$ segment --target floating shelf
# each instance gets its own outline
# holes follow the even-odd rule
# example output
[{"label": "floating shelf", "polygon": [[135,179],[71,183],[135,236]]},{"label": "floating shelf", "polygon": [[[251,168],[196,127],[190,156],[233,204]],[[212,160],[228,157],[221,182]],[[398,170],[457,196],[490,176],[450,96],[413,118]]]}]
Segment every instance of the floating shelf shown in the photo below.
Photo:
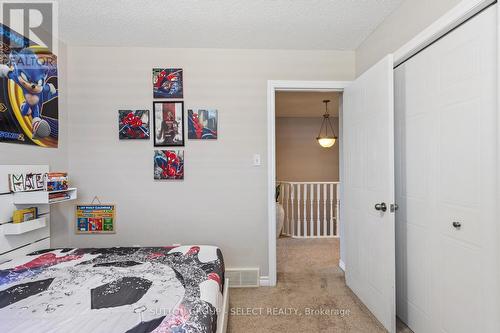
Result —
[{"label": "floating shelf", "polygon": [[17,235],[26,233],[34,230],[43,228],[47,226],[47,221],[45,216],[40,218],[20,223],[7,223],[2,225],[3,235]]},{"label": "floating shelf", "polygon": [[[53,204],[77,199],[77,188],[68,188],[67,190],[49,191],[41,191],[19,192],[14,192],[14,204]],[[62,192],[69,194],[69,198],[64,199],[60,200],[49,200],[49,194],[54,193],[64,193]]]}]

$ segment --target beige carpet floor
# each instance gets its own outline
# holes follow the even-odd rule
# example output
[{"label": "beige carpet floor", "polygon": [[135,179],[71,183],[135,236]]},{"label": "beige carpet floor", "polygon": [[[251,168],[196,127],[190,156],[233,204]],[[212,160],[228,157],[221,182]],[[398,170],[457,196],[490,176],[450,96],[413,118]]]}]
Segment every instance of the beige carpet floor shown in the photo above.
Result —
[{"label": "beige carpet floor", "polygon": [[[339,253],[339,246],[338,239],[303,239],[279,238],[277,247],[278,267],[278,282],[275,288],[266,287],[256,288],[236,288],[230,289],[230,314],[228,328],[228,333],[273,332],[306,332],[310,333],[321,332],[347,332],[364,333],[387,332],[345,284],[343,271],[338,267]],[[412,332],[401,323],[398,323],[398,332]]]}]

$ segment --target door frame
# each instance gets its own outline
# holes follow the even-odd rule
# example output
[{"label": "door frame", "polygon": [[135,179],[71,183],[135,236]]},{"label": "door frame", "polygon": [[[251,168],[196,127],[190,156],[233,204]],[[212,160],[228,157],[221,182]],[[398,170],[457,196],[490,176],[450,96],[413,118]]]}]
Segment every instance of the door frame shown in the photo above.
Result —
[{"label": "door frame", "polygon": [[[267,132],[268,172],[267,186],[268,194],[268,278],[261,277],[260,282],[260,286],[275,286],[277,281],[276,234],[275,186],[276,168],[275,129],[275,95],[277,91],[336,91],[341,92],[349,85],[351,81],[299,81],[269,80],[267,86]],[[342,170],[342,165],[340,162],[340,170]],[[340,196],[342,199],[342,190]]]}]

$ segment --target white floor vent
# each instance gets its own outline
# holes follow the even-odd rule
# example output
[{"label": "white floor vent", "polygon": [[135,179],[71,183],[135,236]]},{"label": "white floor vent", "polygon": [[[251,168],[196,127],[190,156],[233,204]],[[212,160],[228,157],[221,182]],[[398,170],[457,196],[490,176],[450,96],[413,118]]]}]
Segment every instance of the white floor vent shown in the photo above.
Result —
[{"label": "white floor vent", "polygon": [[260,283],[260,272],[258,268],[233,268],[229,269],[226,269],[225,273],[225,277],[229,279],[229,287],[233,288],[252,287],[259,287]]}]

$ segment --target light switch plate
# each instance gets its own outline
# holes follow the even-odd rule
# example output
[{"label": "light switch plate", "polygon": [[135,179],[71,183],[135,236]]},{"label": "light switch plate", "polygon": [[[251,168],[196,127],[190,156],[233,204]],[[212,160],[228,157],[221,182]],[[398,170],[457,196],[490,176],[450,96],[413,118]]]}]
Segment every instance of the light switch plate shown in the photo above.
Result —
[{"label": "light switch plate", "polygon": [[253,165],[256,166],[260,166],[261,164],[261,155],[259,154],[254,154],[253,157]]}]

